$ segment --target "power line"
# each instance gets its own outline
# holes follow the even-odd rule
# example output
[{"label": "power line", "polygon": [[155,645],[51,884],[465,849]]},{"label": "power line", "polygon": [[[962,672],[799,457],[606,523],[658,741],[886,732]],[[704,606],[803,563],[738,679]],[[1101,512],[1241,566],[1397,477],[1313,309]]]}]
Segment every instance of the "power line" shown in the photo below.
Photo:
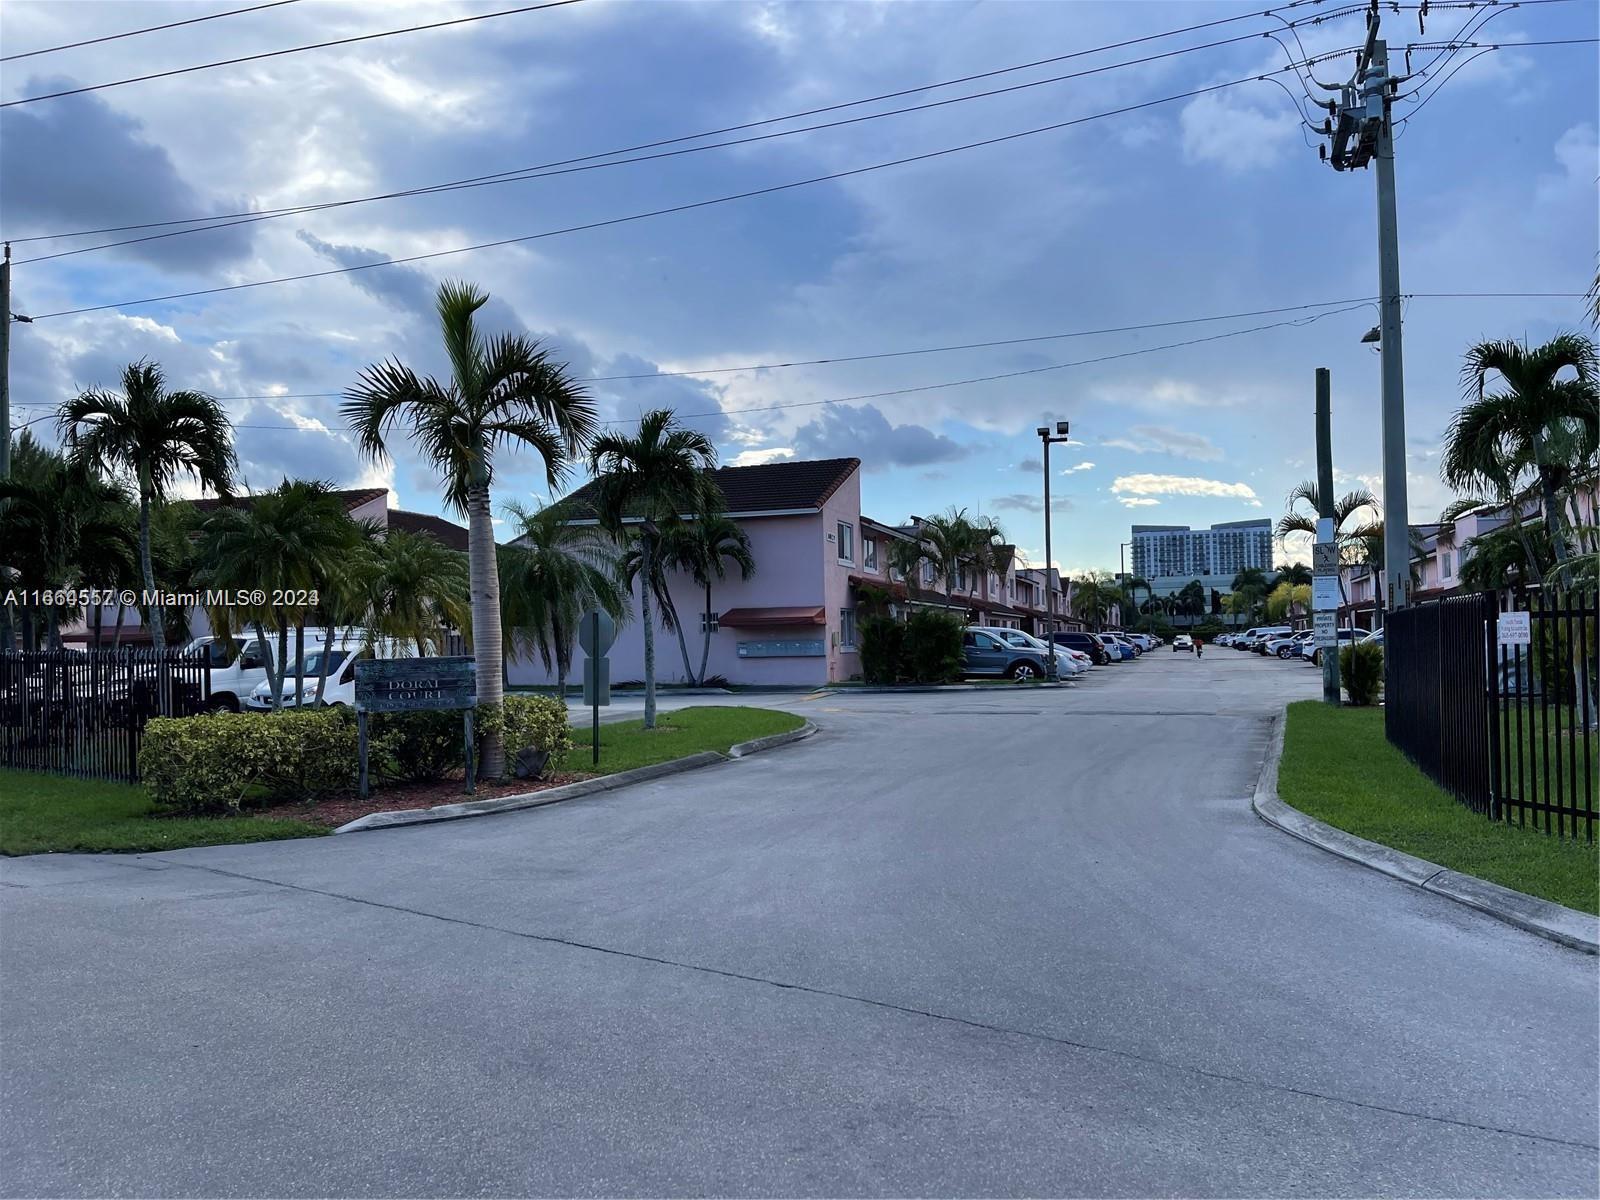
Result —
[{"label": "power line", "polygon": [[227,66],[238,65],[297,53],[493,19],[579,3],[584,0],[546,0],[542,3],[512,9],[391,30],[287,48],[158,72],[18,99],[0,104],[0,109],[76,95]]},{"label": "power line", "polygon": [[145,34],[282,6],[299,2],[299,0],[271,0],[271,2],[158,25],[15,54],[0,57],[0,62],[7,62],[138,36]]},{"label": "power line", "polygon": [[[1282,21],[1278,13],[1323,0],[1294,0],[1278,8],[1226,18],[937,82],[787,114],[695,133],[524,167],[362,197],[320,203],[124,225],[8,239],[15,244],[206,222],[218,222],[302,213],[347,205],[454,189],[467,185],[503,180],[578,163],[584,163],[800,119],[1000,76],[1253,18],[1270,15]],[[1334,13],[1319,14],[1315,19],[1318,23],[1362,9],[1364,5],[1356,4]],[[1192,49],[1201,49],[1262,36],[1254,33]],[[199,224],[198,229],[213,227]]]},{"label": "power line", "polygon": [[1279,69],[1039,127],[805,179],[623,216],[465,246],[313,272],[91,306],[34,315],[34,321],[138,306],[347,274],[359,271],[418,262],[475,251],[523,243],[694,210],[930,160],[965,151],[1000,144],[1190,98],[1246,83],[1263,81],[1290,68]]}]

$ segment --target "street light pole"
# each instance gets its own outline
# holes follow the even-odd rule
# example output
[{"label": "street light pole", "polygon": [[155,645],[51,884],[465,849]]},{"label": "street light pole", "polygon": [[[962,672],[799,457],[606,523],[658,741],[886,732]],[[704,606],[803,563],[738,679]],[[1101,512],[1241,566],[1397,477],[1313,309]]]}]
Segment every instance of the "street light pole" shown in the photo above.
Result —
[{"label": "street light pole", "polygon": [[1036,433],[1040,436],[1043,448],[1045,562],[1043,571],[1046,615],[1046,643],[1049,651],[1046,661],[1047,678],[1051,683],[1059,681],[1056,658],[1054,596],[1051,584],[1053,567],[1052,532],[1052,512],[1050,494],[1050,446],[1054,443],[1063,443],[1069,440],[1069,422],[1059,421],[1055,424],[1056,435],[1052,436],[1049,426],[1037,426]]}]

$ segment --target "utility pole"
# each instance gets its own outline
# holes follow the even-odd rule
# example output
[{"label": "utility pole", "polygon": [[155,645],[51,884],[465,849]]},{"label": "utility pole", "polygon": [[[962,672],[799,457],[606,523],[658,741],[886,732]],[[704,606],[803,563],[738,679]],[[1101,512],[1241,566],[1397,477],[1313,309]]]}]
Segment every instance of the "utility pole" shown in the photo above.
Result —
[{"label": "utility pole", "polygon": [[1059,420],[1055,425],[1056,434],[1052,436],[1049,425],[1035,428],[1043,443],[1045,561],[1043,572],[1046,616],[1046,644],[1049,651],[1046,658],[1047,679],[1053,683],[1058,681],[1058,669],[1056,659],[1054,596],[1052,584],[1053,573],[1052,530],[1050,488],[1050,446],[1054,443],[1063,443],[1069,440],[1069,422]]},{"label": "utility pole", "polygon": [[1336,171],[1363,168],[1376,158],[1380,301],[1381,400],[1384,530],[1383,594],[1386,612],[1408,607],[1410,596],[1410,548],[1406,474],[1402,328],[1391,102],[1399,81],[1390,75],[1386,41],[1378,38],[1379,18],[1376,3],[1367,16],[1368,35],[1350,82],[1341,89],[1341,102],[1328,102],[1338,122],[1327,127],[1333,138],[1332,153],[1326,156]]},{"label": "utility pole", "polygon": [[[1337,628],[1337,603],[1342,587],[1339,578],[1340,565],[1335,524],[1333,471],[1331,457],[1331,377],[1328,368],[1316,368],[1315,422],[1319,516],[1316,542],[1313,548],[1313,635],[1321,655],[1324,701],[1335,706],[1341,703],[1339,675]],[[1320,582],[1332,576],[1336,594],[1331,598],[1326,595],[1327,584]]]},{"label": "utility pole", "polygon": [[0,359],[0,481],[9,478],[11,457],[11,429],[9,387],[9,349],[12,315],[10,307],[11,248],[8,241],[4,246],[4,258],[0,265],[0,319]]}]

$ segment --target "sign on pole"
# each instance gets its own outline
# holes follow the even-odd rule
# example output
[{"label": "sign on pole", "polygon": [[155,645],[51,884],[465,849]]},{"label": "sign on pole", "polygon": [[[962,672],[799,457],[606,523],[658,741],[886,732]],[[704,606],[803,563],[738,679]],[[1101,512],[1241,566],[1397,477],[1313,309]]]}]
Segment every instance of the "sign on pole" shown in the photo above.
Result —
[{"label": "sign on pole", "polygon": [[1318,542],[1312,546],[1313,557],[1312,566],[1314,575],[1337,575],[1339,567],[1338,547],[1333,542]]},{"label": "sign on pole", "polygon": [[355,705],[358,719],[359,793],[364,800],[368,792],[368,714],[416,711],[464,711],[466,790],[470,795],[474,790],[472,711],[476,704],[475,660],[467,656],[446,657],[395,659],[362,659],[355,665]]},{"label": "sign on pole", "polygon": [[1333,575],[1318,575],[1313,577],[1313,592],[1312,597],[1314,612],[1331,611],[1336,613],[1339,606],[1339,585],[1338,577]]},{"label": "sign on pole", "polygon": [[1319,611],[1314,614],[1314,639],[1318,647],[1326,649],[1337,646],[1337,613],[1333,611]]}]

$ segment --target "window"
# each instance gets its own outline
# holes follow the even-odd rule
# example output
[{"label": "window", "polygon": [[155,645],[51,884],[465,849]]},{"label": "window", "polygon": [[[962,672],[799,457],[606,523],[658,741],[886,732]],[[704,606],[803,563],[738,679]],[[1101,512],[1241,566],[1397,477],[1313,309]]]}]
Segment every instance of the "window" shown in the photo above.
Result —
[{"label": "window", "polygon": [[958,567],[958,590],[967,591],[971,589],[971,580],[968,569],[964,564]]},{"label": "window", "polygon": [[998,577],[996,573],[990,572],[988,578],[988,590],[991,595],[998,595],[999,589]]},{"label": "window", "polygon": [[877,571],[877,558],[877,539],[863,538],[863,564],[866,569]]},{"label": "window", "polygon": [[851,524],[840,521],[837,525],[837,548],[838,560],[843,563],[854,564],[854,530]]},{"label": "window", "polygon": [[1452,554],[1446,550],[1441,556],[1441,577],[1445,578],[1452,575]]},{"label": "window", "polygon": [[718,632],[718,612],[701,612],[701,633],[714,633]]},{"label": "window", "polygon": [[1016,583],[1014,578],[1008,578],[1007,585],[1007,594],[1009,599],[1015,600],[1016,596]]},{"label": "window", "polygon": [[935,577],[935,570],[933,564],[925,561],[922,565],[922,580],[924,584],[933,584]]},{"label": "window", "polygon": [[841,649],[852,650],[856,648],[856,632],[855,611],[852,607],[840,610],[841,625],[840,636]]}]

